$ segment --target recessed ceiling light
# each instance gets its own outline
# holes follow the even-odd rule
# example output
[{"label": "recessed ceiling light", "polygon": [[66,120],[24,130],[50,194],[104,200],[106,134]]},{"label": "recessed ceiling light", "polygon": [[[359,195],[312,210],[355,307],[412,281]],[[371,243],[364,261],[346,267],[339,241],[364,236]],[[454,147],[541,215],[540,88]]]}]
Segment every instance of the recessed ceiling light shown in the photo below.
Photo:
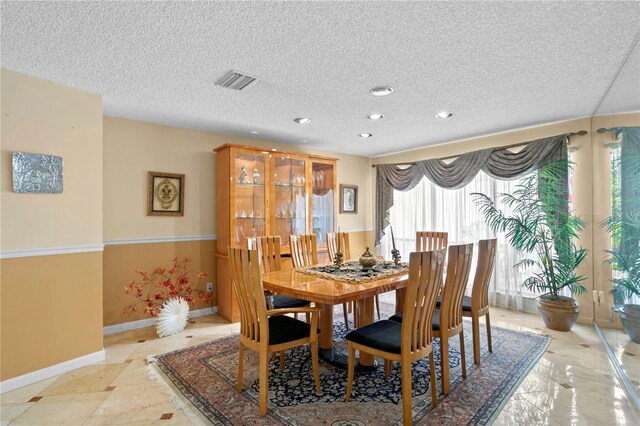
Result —
[{"label": "recessed ceiling light", "polygon": [[367,116],[368,119],[373,120],[378,120],[383,118],[384,116],[384,115],[379,113],[375,113]]},{"label": "recessed ceiling light", "polygon": [[301,142],[306,143],[309,141],[305,139],[306,140],[301,140]]},{"label": "recessed ceiling light", "polygon": [[444,112],[440,112],[435,115],[436,118],[448,118],[452,116],[453,114],[453,113],[446,111],[442,111]]},{"label": "recessed ceiling light", "polygon": [[374,136],[370,133],[362,133],[358,135],[363,138],[368,138]]},{"label": "recessed ceiling light", "polygon": [[278,150],[275,148],[270,149],[275,152],[276,151]]},{"label": "recessed ceiling light", "polygon": [[312,119],[305,117],[300,117],[302,118],[298,118],[294,119],[295,122],[299,124],[306,124],[312,121],[310,120]]},{"label": "recessed ceiling light", "polygon": [[383,96],[388,95],[393,92],[394,88],[387,86],[377,86],[379,87],[375,87],[370,90],[370,93],[375,96]]},{"label": "recessed ceiling light", "polygon": [[256,131],[250,131],[250,133],[254,134],[258,134],[260,132]]}]

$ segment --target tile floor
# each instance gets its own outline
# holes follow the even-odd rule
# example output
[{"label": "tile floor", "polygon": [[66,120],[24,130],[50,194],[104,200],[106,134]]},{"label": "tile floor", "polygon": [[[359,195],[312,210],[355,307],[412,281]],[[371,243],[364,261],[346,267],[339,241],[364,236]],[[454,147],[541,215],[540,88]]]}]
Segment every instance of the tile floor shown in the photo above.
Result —
[{"label": "tile floor", "polygon": [[[216,315],[192,319],[186,329],[177,335],[159,339],[152,327],[105,336],[106,360],[102,363],[89,366],[4,394],[0,396],[0,417],[2,425],[50,425],[59,424],[82,425],[158,424],[162,425],[189,424],[189,419],[172,404],[170,397],[163,393],[163,388],[147,376],[145,360],[148,355],[158,354],[193,345],[230,334],[238,331],[238,324],[230,325]],[[635,425],[639,424],[614,376],[603,347],[591,326],[576,325],[570,333],[555,332],[545,328],[537,316],[492,307],[492,325],[552,335],[553,339],[548,350],[517,390],[496,420],[495,425]],[[633,353],[640,353],[634,343]]]},{"label": "tile floor", "polygon": [[602,332],[617,358],[619,363],[626,374],[629,380],[636,391],[640,396],[640,345],[631,341],[623,329],[609,328],[600,327]]}]

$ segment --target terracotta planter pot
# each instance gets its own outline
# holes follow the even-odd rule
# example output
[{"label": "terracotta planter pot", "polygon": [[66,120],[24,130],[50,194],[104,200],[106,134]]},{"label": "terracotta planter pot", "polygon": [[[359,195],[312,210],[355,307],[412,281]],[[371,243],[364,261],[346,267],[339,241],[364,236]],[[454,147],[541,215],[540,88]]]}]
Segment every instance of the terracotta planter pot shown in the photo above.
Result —
[{"label": "terracotta planter pot", "polygon": [[546,295],[537,298],[537,305],[538,311],[547,328],[559,331],[570,331],[578,317],[579,311],[579,307],[573,298],[562,296],[552,296]]},{"label": "terracotta planter pot", "polygon": [[625,304],[622,310],[620,310],[620,317],[626,333],[633,342],[640,344],[640,305],[634,304]]}]

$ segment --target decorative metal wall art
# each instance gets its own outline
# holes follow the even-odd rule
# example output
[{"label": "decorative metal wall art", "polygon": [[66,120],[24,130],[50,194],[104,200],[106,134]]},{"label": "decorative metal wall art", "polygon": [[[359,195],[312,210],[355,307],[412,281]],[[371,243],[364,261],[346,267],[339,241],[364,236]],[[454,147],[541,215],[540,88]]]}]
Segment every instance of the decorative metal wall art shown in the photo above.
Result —
[{"label": "decorative metal wall art", "polygon": [[59,194],[63,192],[63,158],[59,156],[54,156],[20,152],[14,152],[12,156],[13,178],[13,191],[19,193],[48,193]]},{"label": "decorative metal wall art", "polygon": [[184,196],[185,174],[166,173],[150,171],[148,174],[148,187],[147,192],[148,196],[147,211],[147,215],[152,216],[184,216]]}]

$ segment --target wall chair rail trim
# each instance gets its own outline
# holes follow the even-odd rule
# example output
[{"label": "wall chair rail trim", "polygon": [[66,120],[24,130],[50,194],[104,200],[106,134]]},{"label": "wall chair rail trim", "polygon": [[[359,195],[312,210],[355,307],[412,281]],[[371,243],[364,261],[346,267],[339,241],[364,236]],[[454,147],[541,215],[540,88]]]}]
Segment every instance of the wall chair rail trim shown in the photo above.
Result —
[{"label": "wall chair rail trim", "polygon": [[216,240],[217,238],[215,234],[211,234],[209,235],[178,236],[158,237],[148,237],[140,238],[122,239],[104,240],[104,246],[117,245],[144,244],[177,242],[200,241],[207,241]]},{"label": "wall chair rail trim", "polygon": [[102,252],[104,249],[104,244],[96,244],[94,245],[66,246],[57,247],[35,248],[8,250],[2,250],[0,253],[0,259],[24,258],[29,257],[45,256],[71,254],[76,254],[94,252]]}]

